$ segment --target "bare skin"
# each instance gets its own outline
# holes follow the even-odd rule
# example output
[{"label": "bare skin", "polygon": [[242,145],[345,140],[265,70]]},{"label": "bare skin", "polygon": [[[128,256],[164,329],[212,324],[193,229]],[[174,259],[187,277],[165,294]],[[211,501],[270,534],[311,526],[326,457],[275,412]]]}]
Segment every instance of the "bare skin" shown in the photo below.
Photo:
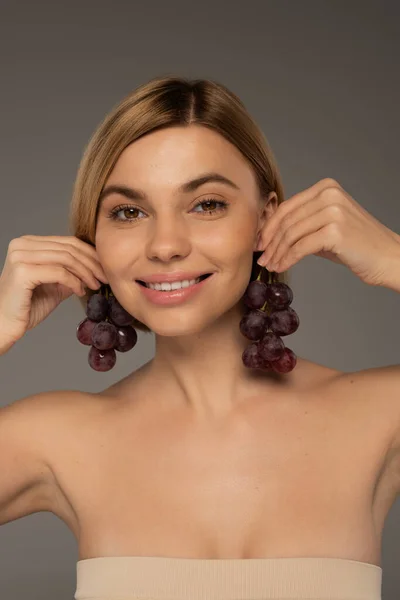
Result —
[{"label": "bare skin", "polygon": [[82,394],[71,403],[67,414],[63,415],[63,427],[57,427],[57,444],[52,444],[51,466],[57,482],[50,509],[66,523],[78,540],[80,560],[100,556],[151,556],[197,558],[247,558],[320,557],[347,558],[380,566],[381,536],[386,516],[396,496],[389,449],[393,434],[382,406],[366,396],[363,372],[343,373],[298,357],[297,368],[277,383],[271,395],[271,381],[260,379],[247,397],[226,417],[201,419],[169,394],[154,394],[155,380],[149,381],[150,363],[99,394]]},{"label": "bare skin", "polygon": [[[124,149],[106,183],[132,187],[148,200],[131,202],[136,211],[121,211],[122,223],[108,216],[127,199],[115,193],[103,199],[96,230],[96,252],[112,289],[125,308],[156,334],[156,351],[153,361],[99,394],[75,393],[58,404],[53,422],[46,425],[45,451],[56,485],[48,489],[48,508],[67,523],[78,542],[80,559],[104,556],[147,556],[199,558],[338,557],[380,565],[381,535],[385,518],[396,496],[399,453],[391,452],[396,420],[394,399],[386,402],[382,390],[371,385],[371,376],[363,372],[348,374],[299,358],[295,370],[285,375],[251,374],[240,358],[248,342],[239,332],[239,301],[246,288],[260,232],[277,206],[275,192],[260,200],[253,169],[234,146],[211,130],[196,126],[155,131]],[[175,273],[180,270],[214,273],[192,300],[168,307],[150,303],[135,280],[153,274]],[[188,192],[181,192],[186,182],[208,172],[218,172],[234,182],[236,187],[212,180]],[[228,201],[229,209],[209,216],[198,210],[197,202],[211,198]]]}]

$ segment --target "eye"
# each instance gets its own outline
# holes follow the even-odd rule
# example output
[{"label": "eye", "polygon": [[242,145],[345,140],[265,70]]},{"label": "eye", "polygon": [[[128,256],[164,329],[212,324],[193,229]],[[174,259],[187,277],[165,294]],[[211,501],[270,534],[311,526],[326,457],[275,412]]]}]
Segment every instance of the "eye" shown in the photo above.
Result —
[{"label": "eye", "polygon": [[[227,209],[228,203],[224,201],[218,200],[214,198],[210,198],[203,200],[197,204],[194,208],[196,208],[203,205],[208,205],[208,210],[205,211],[206,213],[211,214],[219,213],[219,212]],[[214,204],[218,204],[222,206],[222,208],[219,208],[215,210],[211,210],[209,205],[216,205]]]},{"label": "eye", "polygon": [[[200,211],[200,213],[207,214],[216,214],[227,209],[228,205],[227,201],[221,201],[211,197],[212,198],[207,198],[198,203],[194,208],[201,206],[206,205],[207,210],[203,211]],[[118,213],[125,211],[127,212],[130,211],[132,217],[132,212],[144,212],[139,209],[129,204],[121,205],[114,208],[108,215],[111,220],[123,223],[133,222],[138,220],[138,217],[128,218],[124,219],[118,216]],[[213,205],[220,205],[220,208],[212,209]]]},{"label": "eye", "polygon": [[137,217],[125,219],[120,218],[117,214],[123,211],[131,211],[136,212],[134,211],[142,212],[141,210],[136,207],[135,207],[130,204],[126,204],[128,205],[120,205],[116,207],[107,215],[111,220],[121,222],[131,222],[137,220]]}]

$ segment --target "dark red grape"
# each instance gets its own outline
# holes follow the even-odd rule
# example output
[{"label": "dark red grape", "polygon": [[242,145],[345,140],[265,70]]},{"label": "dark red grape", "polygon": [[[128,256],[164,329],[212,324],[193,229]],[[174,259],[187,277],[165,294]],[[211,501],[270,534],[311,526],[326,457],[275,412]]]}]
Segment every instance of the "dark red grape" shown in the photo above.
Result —
[{"label": "dark red grape", "polygon": [[289,286],[283,282],[275,282],[273,283],[266,284],[267,289],[266,292],[266,300],[270,309],[280,309],[287,308],[291,303],[293,299],[293,292]]},{"label": "dark red grape", "polygon": [[138,337],[135,329],[131,326],[117,326],[117,340],[115,346],[115,350],[122,352],[126,352],[132,349],[136,345]]},{"label": "dark red grape", "polygon": [[130,325],[133,321],[133,316],[123,308],[115,297],[111,295],[108,300],[109,304],[109,317],[112,322],[116,325],[121,326],[126,326]]},{"label": "dark red grape", "polygon": [[284,351],[285,346],[282,340],[279,336],[272,332],[266,332],[263,337],[258,343],[259,354],[265,359],[269,361],[274,361],[279,359],[282,355]]},{"label": "dark red grape", "polygon": [[293,370],[297,363],[297,358],[294,352],[290,348],[286,347],[285,348],[283,355],[277,360],[270,363],[272,370],[281,373],[287,373]]},{"label": "dark red grape", "polygon": [[88,357],[88,361],[91,368],[97,371],[105,372],[113,368],[116,362],[116,354],[114,349],[100,350],[92,346],[89,352]]},{"label": "dark red grape", "polygon": [[103,321],[106,319],[108,312],[108,303],[107,298],[100,293],[92,294],[88,301],[86,307],[86,314],[89,319],[98,322]]},{"label": "dark red grape", "polygon": [[258,343],[252,343],[243,351],[242,356],[242,361],[244,365],[248,368],[257,369],[263,369],[267,367],[266,361],[260,356],[258,347]]},{"label": "dark red grape", "polygon": [[242,335],[251,340],[258,340],[262,337],[268,326],[270,321],[269,316],[265,312],[258,309],[254,309],[249,312],[243,316],[239,324],[240,332],[241,330]]},{"label": "dark red grape", "polygon": [[270,316],[270,328],[275,334],[282,336],[289,335],[293,333],[298,329],[299,325],[299,318],[296,311],[290,306],[282,310],[277,310],[272,312]]},{"label": "dark red grape", "polygon": [[250,282],[244,293],[243,298],[244,303],[249,307],[253,309],[257,309],[262,307],[265,303],[266,299],[267,284],[259,280],[255,280]]},{"label": "dark red grape", "polygon": [[117,340],[117,329],[114,324],[104,321],[100,321],[93,330],[92,335],[92,345],[94,346],[99,350],[105,350],[114,348]]},{"label": "dark red grape", "polygon": [[77,331],[76,332],[77,338],[82,344],[87,345],[92,345],[91,335],[94,328],[97,324],[97,322],[86,318],[80,322],[77,327]]}]

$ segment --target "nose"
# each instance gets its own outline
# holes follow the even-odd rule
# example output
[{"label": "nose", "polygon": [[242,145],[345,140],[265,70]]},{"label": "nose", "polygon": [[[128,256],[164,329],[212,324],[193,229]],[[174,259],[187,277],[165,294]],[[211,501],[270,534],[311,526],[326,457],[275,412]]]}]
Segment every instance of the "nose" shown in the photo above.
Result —
[{"label": "nose", "polygon": [[190,251],[190,237],[187,226],[176,218],[167,218],[165,217],[154,223],[147,246],[147,255],[150,260],[159,260],[163,262],[168,262],[176,258],[182,258],[188,255]]}]

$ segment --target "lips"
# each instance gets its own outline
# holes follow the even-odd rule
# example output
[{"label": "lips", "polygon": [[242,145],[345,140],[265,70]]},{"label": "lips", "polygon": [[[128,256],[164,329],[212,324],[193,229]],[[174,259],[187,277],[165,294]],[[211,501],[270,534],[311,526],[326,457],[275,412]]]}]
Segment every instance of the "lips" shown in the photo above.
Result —
[{"label": "lips", "polygon": [[176,306],[183,304],[190,301],[196,297],[207,284],[208,280],[213,278],[214,273],[201,276],[202,280],[186,287],[168,290],[163,290],[163,291],[148,287],[142,283],[141,284],[137,281],[138,285],[142,288],[139,292],[141,294],[150,302],[163,307]]},{"label": "lips", "polygon": [[[209,273],[207,274],[206,274],[199,276],[200,281],[201,281],[209,277],[213,273]],[[145,287],[147,287],[145,282],[140,280],[136,280],[139,284]],[[172,282],[167,282],[170,283],[174,283]],[[162,283],[164,283],[163,281]]]}]

